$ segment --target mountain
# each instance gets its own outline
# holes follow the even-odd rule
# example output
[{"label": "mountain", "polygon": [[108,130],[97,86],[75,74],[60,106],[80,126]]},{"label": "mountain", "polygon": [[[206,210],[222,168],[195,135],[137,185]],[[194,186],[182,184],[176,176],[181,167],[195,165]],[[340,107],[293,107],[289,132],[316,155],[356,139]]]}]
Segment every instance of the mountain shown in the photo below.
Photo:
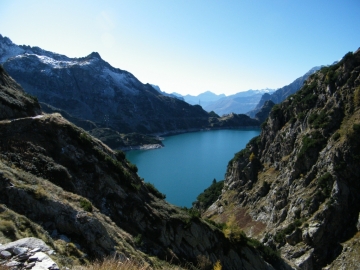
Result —
[{"label": "mountain", "polygon": [[163,95],[159,89],[149,84],[143,84],[129,72],[115,68],[102,59],[99,54],[94,52],[83,58],[71,58],[41,49],[37,47],[19,46],[12,43],[10,39],[0,36],[0,57],[7,72],[30,94],[37,97],[41,103],[45,104],[46,110],[57,110],[61,113],[65,111],[69,120],[77,120],[77,123],[88,121],[92,122],[97,128],[109,128],[119,133],[161,134],[210,128],[209,121],[211,115],[205,111],[198,105],[193,106],[177,98]]},{"label": "mountain", "polygon": [[187,103],[194,105],[200,105],[204,108],[205,106],[214,102],[226,96],[223,94],[218,95],[209,91],[207,91],[205,92],[195,96],[191,95],[188,95],[182,96]]},{"label": "mountain", "polygon": [[248,234],[256,238],[265,245],[277,249],[281,255],[295,267],[302,269],[356,269],[360,263],[359,255],[360,245],[360,184],[359,180],[360,168],[360,49],[353,53],[347,53],[339,63],[328,67],[324,67],[309,77],[300,90],[272,108],[269,117],[262,125],[261,134],[250,141],[246,148],[236,154],[228,165],[224,187],[218,200],[209,207],[203,216],[217,222],[235,224]]},{"label": "mountain", "polygon": [[169,94],[163,91],[161,91],[160,87],[157,85],[155,85],[151,84],[152,87],[157,91],[163,95],[179,99],[183,101],[184,101],[184,99],[180,94],[180,96],[176,94]]},{"label": "mountain", "polygon": [[275,105],[275,103],[273,101],[269,100],[267,100],[256,114],[255,117],[255,119],[259,121],[261,123],[263,123],[267,118],[268,117],[271,110]]},{"label": "mountain", "polygon": [[296,93],[303,85],[306,79],[311,75],[324,66],[316,66],[318,67],[314,67],[302,76],[298,78],[288,85],[285,86],[279,89],[272,93],[267,93],[263,94],[263,95],[258,103],[254,108],[254,109],[248,111],[246,114],[253,118],[254,118],[256,114],[261,108],[267,100],[270,100],[276,104],[280,103],[292,94]]},{"label": "mountain", "polygon": [[[173,269],[170,263],[179,265],[180,270],[184,266],[197,265],[203,269],[210,269],[217,261],[226,269],[239,269],[240,264],[244,269],[286,269],[286,263],[276,256],[268,258],[263,246],[255,244],[244,236],[240,239],[227,236],[213,224],[202,219],[195,213],[173,206],[164,201],[164,196],[152,185],[143,181],[137,174],[137,167],[127,161],[123,152],[114,151],[82,129],[69,122],[58,113],[50,114],[41,113],[37,99],[26,94],[16,82],[0,67],[0,196],[0,241],[2,245],[22,238],[35,237],[40,238],[56,252],[52,254],[52,259],[61,267],[71,267],[108,256],[114,257],[121,263],[130,260],[135,261],[140,268]],[[8,255],[2,252],[2,257]]]},{"label": "mountain", "polygon": [[231,113],[244,114],[255,107],[264,93],[271,93],[275,90],[267,89],[262,90],[250,90],[242,92],[232,95],[224,97],[208,104],[202,107],[207,111],[213,111],[220,115],[228,114]]}]

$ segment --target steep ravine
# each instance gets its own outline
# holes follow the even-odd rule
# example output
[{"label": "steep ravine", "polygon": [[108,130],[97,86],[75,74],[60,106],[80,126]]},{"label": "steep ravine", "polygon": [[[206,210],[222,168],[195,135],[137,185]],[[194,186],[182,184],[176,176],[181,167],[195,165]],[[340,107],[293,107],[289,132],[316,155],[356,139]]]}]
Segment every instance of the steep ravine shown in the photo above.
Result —
[{"label": "steep ravine", "polygon": [[276,248],[281,252],[282,256],[301,269],[320,269],[326,266],[330,269],[355,269],[351,267],[360,263],[359,254],[360,246],[358,238],[360,227],[359,215],[360,211],[360,154],[360,51],[349,53],[338,63],[322,69],[309,77],[301,90],[273,108],[268,119],[263,123],[261,135],[255,138],[229,162],[223,191],[219,199],[205,212],[204,216],[219,222],[234,222],[249,235],[256,237],[266,245]]}]

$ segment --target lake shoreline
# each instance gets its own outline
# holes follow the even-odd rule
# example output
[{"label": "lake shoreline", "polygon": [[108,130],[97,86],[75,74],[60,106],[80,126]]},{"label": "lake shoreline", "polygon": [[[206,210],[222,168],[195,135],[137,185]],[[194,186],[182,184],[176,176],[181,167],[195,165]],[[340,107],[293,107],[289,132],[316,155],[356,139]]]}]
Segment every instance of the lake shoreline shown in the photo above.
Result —
[{"label": "lake shoreline", "polygon": [[[165,132],[158,133],[148,134],[149,136],[153,136],[160,140],[160,141],[165,139],[161,137],[166,137],[176,135],[188,133],[207,131],[220,130],[246,130],[261,129],[261,127],[259,126],[246,126],[242,127],[227,127],[223,128],[219,127],[210,128],[194,129],[176,130]],[[132,146],[122,147],[117,150],[119,150],[123,151],[140,150],[150,150],[159,149],[165,147],[162,143],[158,144],[148,144]]]},{"label": "lake shoreline", "polygon": [[184,206],[190,208],[198,195],[211,185],[214,178],[219,181],[224,179],[228,163],[234,156],[239,151],[245,147],[249,140],[260,134],[260,128],[250,129],[231,129],[211,130],[207,132],[191,132],[165,137],[163,143],[166,147],[161,148],[156,151],[144,151],[138,150],[126,152],[126,158],[138,167],[138,175],[146,181],[152,183],[161,193],[166,194],[167,201],[178,206]]}]

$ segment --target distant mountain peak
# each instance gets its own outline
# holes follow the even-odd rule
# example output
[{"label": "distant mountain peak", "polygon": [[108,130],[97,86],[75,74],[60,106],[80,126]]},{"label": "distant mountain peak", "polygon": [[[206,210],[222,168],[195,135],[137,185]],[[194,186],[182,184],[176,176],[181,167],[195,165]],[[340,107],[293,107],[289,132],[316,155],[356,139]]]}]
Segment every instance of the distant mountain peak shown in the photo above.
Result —
[{"label": "distant mountain peak", "polygon": [[102,59],[99,53],[97,52],[93,52],[86,57],[88,58],[93,58]]}]

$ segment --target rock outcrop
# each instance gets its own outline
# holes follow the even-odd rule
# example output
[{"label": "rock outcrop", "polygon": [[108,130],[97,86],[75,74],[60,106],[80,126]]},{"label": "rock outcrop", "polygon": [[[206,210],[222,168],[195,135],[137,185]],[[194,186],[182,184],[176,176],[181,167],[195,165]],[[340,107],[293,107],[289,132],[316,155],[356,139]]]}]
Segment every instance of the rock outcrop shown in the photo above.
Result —
[{"label": "rock outcrop", "polygon": [[0,257],[3,261],[0,263],[4,266],[14,270],[21,269],[39,269],[60,270],[59,266],[48,256],[54,254],[54,250],[53,250],[48,246],[40,239],[31,237],[29,238],[25,238],[12,242],[0,246]]},{"label": "rock outcrop", "polygon": [[358,237],[359,233],[360,191],[359,177],[360,173],[360,51],[349,53],[338,63],[322,69],[309,77],[300,91],[289,97],[283,102],[274,106],[267,121],[262,125],[261,135],[250,141],[246,148],[238,153],[229,163],[222,195],[206,212],[205,216],[221,222],[228,222],[230,218],[247,233],[261,240],[264,244],[278,249],[284,258],[288,259],[294,266],[303,269],[320,269],[330,264],[327,269],[351,269],[345,266],[359,265],[360,261],[358,256],[359,244]]},{"label": "rock outcrop", "polygon": [[[191,263],[195,265],[205,261],[208,267],[219,260],[225,269],[274,269],[258,249],[243,242],[235,242],[225,236],[218,228],[163,200],[163,196],[151,185],[147,184],[136,174],[137,168],[126,160],[123,152],[115,152],[80,128],[70,123],[59,114],[46,114],[36,115],[38,106],[36,99],[29,98],[30,104],[15,107],[19,110],[12,118],[0,121],[0,240],[2,244],[25,237],[34,236],[41,238],[58,253],[57,264],[65,266],[111,255],[123,258],[132,258],[150,267],[156,265],[161,260],[167,260],[180,265]],[[16,104],[25,99],[24,92],[17,90],[15,85],[12,103]],[[8,75],[2,70],[0,82],[4,82]],[[0,94],[0,105],[8,96]],[[283,267],[287,267],[280,259],[277,263]]]}]

